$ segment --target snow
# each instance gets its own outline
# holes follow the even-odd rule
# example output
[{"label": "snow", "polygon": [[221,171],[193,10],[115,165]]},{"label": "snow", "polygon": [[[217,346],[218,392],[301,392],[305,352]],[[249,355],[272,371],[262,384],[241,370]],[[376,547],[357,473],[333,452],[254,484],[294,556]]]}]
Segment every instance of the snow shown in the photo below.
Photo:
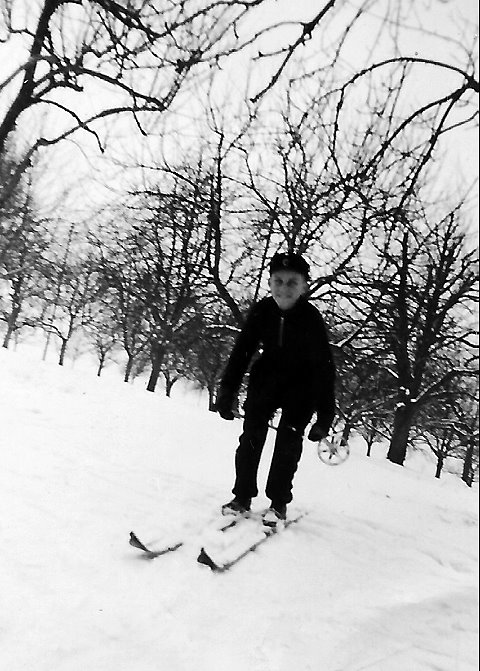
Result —
[{"label": "snow", "polygon": [[[0,668],[12,671],[344,671],[470,671],[478,669],[478,494],[448,472],[436,481],[433,464],[414,457],[402,468],[385,460],[385,445],[367,459],[363,442],[353,440],[350,458],[340,466],[327,466],[318,459],[314,445],[307,441],[295,484],[295,506],[309,512],[302,520],[269,540],[225,574],[216,574],[195,562],[203,537],[198,531],[214,518],[219,505],[228,499],[233,475],[233,456],[241,425],[209,413],[196,395],[174,394],[172,399],[146,392],[142,385],[127,385],[111,374],[98,379],[93,371],[63,368],[24,353],[0,351],[0,440],[2,459],[0,474],[1,537],[0,574]],[[191,539],[181,549],[148,562],[128,544],[129,530],[134,530],[143,541],[167,545],[182,538]],[[259,482],[264,482],[274,434],[270,432]],[[254,504],[260,509],[267,501],[260,495]]]}]

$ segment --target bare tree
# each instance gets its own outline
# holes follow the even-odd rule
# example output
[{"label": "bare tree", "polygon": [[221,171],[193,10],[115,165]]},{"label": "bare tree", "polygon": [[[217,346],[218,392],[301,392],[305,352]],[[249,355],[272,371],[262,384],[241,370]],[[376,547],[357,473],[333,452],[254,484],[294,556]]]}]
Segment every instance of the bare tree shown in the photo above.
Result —
[{"label": "bare tree", "polygon": [[462,479],[470,488],[478,472],[479,460],[479,416],[478,377],[466,380],[461,389],[452,400],[452,423],[458,443],[458,451],[455,456],[463,461],[462,474]]},{"label": "bare tree", "polygon": [[[124,381],[129,383],[134,364],[138,356],[142,354],[148,346],[148,341],[147,308],[143,301],[137,297],[134,285],[130,284],[128,280],[123,282],[115,282],[113,288],[115,296],[113,309],[116,323],[119,328],[121,336],[121,344],[127,356],[127,360],[124,373]],[[108,270],[109,278],[112,272]]]},{"label": "bare tree", "polygon": [[328,102],[320,111],[316,109],[312,114],[300,113],[291,100],[282,114],[281,124],[257,153],[244,151],[244,188],[250,197],[255,218],[252,233],[260,250],[268,250],[270,255],[280,249],[306,254],[316,268],[317,276],[309,289],[312,296],[324,295],[334,278],[344,273],[361,249],[375,209],[374,199],[371,195],[374,180],[367,180],[363,173],[351,173],[349,180],[339,177],[331,151],[332,131],[328,120]]},{"label": "bare tree", "polygon": [[456,439],[454,426],[445,422],[438,422],[434,429],[434,434],[427,431],[422,434],[423,439],[430,448],[437,460],[435,474],[436,479],[440,479],[444,467],[445,461],[448,457],[453,456],[458,450],[458,443]]},{"label": "bare tree", "polygon": [[[155,174],[154,181],[175,184],[175,189],[182,194],[183,206],[197,219],[203,235],[203,281],[205,285],[203,294],[213,299],[220,298],[232,315],[235,322],[241,324],[248,309],[258,290],[258,266],[256,261],[260,253],[250,218],[253,209],[238,181],[234,181],[226,171],[235,161],[236,143],[226,139],[221,130],[215,129],[213,134],[206,132],[198,147],[186,153],[180,161],[170,163],[165,159],[156,161],[149,168]],[[234,136],[238,137],[248,129],[249,123]]]},{"label": "bare tree", "polygon": [[[211,275],[217,289],[240,324],[244,316],[228,286],[232,275],[225,271],[225,252],[233,229],[241,241],[251,266],[244,264],[240,249],[230,261],[243,271],[254,268],[261,279],[269,255],[281,248],[308,254],[318,274],[311,288],[311,296],[325,298],[338,278],[347,273],[363,245],[368,231],[378,222],[404,209],[424,183],[445,134],[457,126],[473,124],[476,111],[470,95],[475,88],[473,79],[464,72],[467,83],[462,89],[469,102],[452,95],[447,102],[441,99],[406,114],[405,101],[411,93],[413,73],[402,58],[395,58],[385,68],[385,77],[377,81],[375,75],[382,69],[373,67],[350,79],[341,88],[335,87],[334,71],[324,68],[321,93],[313,94],[303,80],[289,84],[285,103],[267,118],[277,121],[270,130],[261,118],[234,133],[218,122],[214,115],[210,120],[217,137],[217,149],[211,174],[209,261]],[[244,234],[238,222],[234,230],[231,223],[232,213],[243,223]],[[357,114],[348,113],[349,103],[359,110]],[[229,197],[232,190],[236,190],[236,198]]]},{"label": "bare tree", "polygon": [[22,235],[16,242],[14,253],[10,257],[10,261],[4,268],[8,278],[5,282],[9,288],[3,300],[0,299],[0,318],[6,322],[6,329],[2,345],[8,349],[12,337],[26,326],[37,327],[34,305],[41,299],[39,289],[42,285],[47,264],[45,257],[45,250],[48,246],[48,237],[38,228],[26,224],[22,231]]},{"label": "bare tree", "polygon": [[[25,0],[0,0],[0,39],[6,44],[20,41],[28,56],[23,62],[15,58],[0,87],[8,102],[0,125],[0,154],[4,153],[6,139],[26,122],[33,132],[12,180],[22,173],[37,148],[50,145],[79,132],[88,134],[103,152],[106,138],[100,123],[111,116],[127,115],[142,134],[149,133],[148,119],[168,110],[183,89],[231,63],[236,68],[235,55],[244,50],[248,64],[265,73],[254,81],[251,99],[256,106],[266,93],[289,79],[308,91],[316,80],[323,82],[317,100],[332,95],[338,108],[334,127],[339,130],[348,111],[359,106],[358,87],[368,90],[363,81],[370,79],[377,89],[391,86],[395,77],[401,80],[425,77],[433,70],[456,80],[442,96],[432,93],[396,118],[390,117],[388,136],[372,157],[371,168],[389,147],[396,146],[400,152],[404,131],[428,117],[431,122],[429,134],[418,140],[423,163],[427,162],[440,137],[451,127],[467,123],[477,117],[473,95],[478,94],[478,81],[475,75],[475,27],[458,12],[448,23],[456,32],[443,34],[430,26],[433,19],[449,10],[423,2],[406,2],[400,7],[382,0],[363,0],[355,6],[338,0],[328,0],[319,7],[298,10],[299,18],[283,22],[281,11],[266,22],[262,14],[270,0],[185,0],[176,3],[151,0],[87,0],[42,0],[33,7]],[[403,38],[417,35],[433,46],[427,55],[420,54],[422,41],[417,39],[417,53],[410,54]],[[53,115],[44,132],[39,129],[37,110],[46,110]],[[290,67],[301,54],[306,64],[298,75]],[[379,107],[378,113],[388,118],[389,110]],[[442,59],[448,44],[449,59]],[[346,67],[354,52],[354,64]],[[412,186],[417,178],[411,173]],[[201,84],[195,90],[200,97]],[[282,30],[281,42],[276,36]]]},{"label": "bare tree", "polygon": [[108,248],[105,244],[103,266],[106,280],[111,290],[139,306],[148,337],[152,367],[147,389],[154,392],[162,368],[163,362],[175,341],[191,328],[191,323],[197,319],[197,300],[205,291],[205,228],[202,183],[192,181],[190,190],[186,189],[185,184],[173,183],[161,187],[153,185],[143,187],[132,195],[125,210],[125,217],[131,226],[127,229],[118,231],[116,242]]},{"label": "bare tree", "polygon": [[208,407],[211,412],[214,408],[217,389],[230,351],[236,334],[238,330],[234,323],[234,319],[223,304],[211,305],[208,311],[203,312],[201,321],[196,325],[196,329],[185,352],[184,359],[186,365],[185,375],[208,393]]},{"label": "bare tree", "polygon": [[47,252],[51,243],[51,235],[47,229],[48,222],[44,221],[37,210],[34,193],[30,178],[0,206],[0,281],[4,287],[0,286],[0,318],[6,322],[6,330],[3,341],[3,347],[8,348],[12,337],[25,326],[35,326],[33,305],[39,298],[39,293],[47,263]]},{"label": "bare tree", "polygon": [[64,365],[68,345],[73,335],[91,321],[90,306],[97,298],[99,286],[96,260],[88,253],[84,258],[77,252],[61,264],[50,263],[50,268],[45,280],[42,297],[44,308],[42,312],[42,317],[35,323],[47,333],[57,337],[60,342],[58,364]]},{"label": "bare tree", "polygon": [[23,173],[21,181],[16,181],[14,189],[9,186],[11,177],[16,171],[20,160],[18,152],[14,146],[9,145],[6,149],[0,163],[0,277],[5,278],[15,270],[20,270],[17,250],[25,245],[25,236],[28,231],[32,231],[33,224],[32,220],[34,215],[38,220],[37,204],[36,204],[33,173]]},{"label": "bare tree", "polygon": [[113,307],[107,296],[100,297],[90,307],[90,318],[84,327],[87,338],[93,347],[98,359],[97,377],[100,377],[106,365],[107,361],[118,347],[120,339],[120,330],[115,315]]},{"label": "bare tree", "polygon": [[[353,429],[359,433],[367,443],[367,456],[371,456],[371,450],[374,442],[383,442],[389,433],[389,420],[392,412],[393,402],[393,394],[388,393],[387,374],[384,368],[372,350],[363,346],[362,341],[355,343],[356,339],[351,334],[342,340],[339,334],[349,332],[349,322],[343,320],[337,313],[337,321],[341,324],[341,328],[337,325],[334,332],[335,342],[333,349],[338,372],[336,390],[338,409],[338,415],[343,428],[343,435],[345,442]],[[350,316],[351,323],[353,323],[358,316]],[[353,345],[349,341],[351,337]]]},{"label": "bare tree", "polygon": [[370,251],[376,250],[376,255],[367,261],[368,269],[359,282],[355,302],[357,307],[365,316],[365,327],[359,331],[359,337],[372,348],[390,376],[390,389],[395,391],[395,407],[388,458],[395,463],[403,464],[406,455],[410,432],[422,408],[445,397],[450,381],[475,375],[472,360],[475,327],[472,321],[471,310],[478,298],[478,264],[476,252],[470,249],[460,225],[460,211],[454,210],[440,220],[432,223],[418,212],[410,224],[406,214],[394,221],[388,221]]},{"label": "bare tree", "polygon": [[[273,22],[257,30],[243,30],[243,25],[258,6],[266,4],[266,0],[224,0],[220,2],[185,0],[179,3],[136,0],[121,2],[114,0],[43,0],[34,7],[24,0],[0,0],[1,38],[4,43],[21,39],[28,55],[24,62],[12,61],[12,68],[0,84],[0,89],[8,94],[10,101],[0,125],[0,156],[7,139],[26,113],[44,106],[60,119],[60,129],[34,138],[24,156],[17,174],[21,173],[38,147],[51,145],[81,130],[91,134],[102,150],[105,143],[98,129],[98,122],[108,117],[126,114],[131,116],[141,133],[145,133],[146,116],[167,110],[182,88],[190,82],[193,74],[207,73],[219,67],[221,61],[260,41],[263,35],[275,30],[282,22]],[[295,52],[336,3],[332,0],[308,25],[298,20],[302,34],[290,51]],[[85,99],[93,85],[97,88],[99,104],[85,114]],[[65,92],[69,93],[71,102],[66,102]]]}]

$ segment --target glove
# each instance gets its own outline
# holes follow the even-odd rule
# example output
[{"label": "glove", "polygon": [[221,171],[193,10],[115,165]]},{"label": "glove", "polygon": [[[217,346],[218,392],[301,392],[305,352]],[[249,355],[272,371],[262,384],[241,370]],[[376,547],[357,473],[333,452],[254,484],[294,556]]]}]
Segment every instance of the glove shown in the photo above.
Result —
[{"label": "glove", "polygon": [[235,416],[232,410],[233,401],[231,397],[228,395],[220,393],[218,397],[214,406],[214,410],[219,413],[222,418],[229,421],[234,419]]},{"label": "glove", "polygon": [[325,430],[317,420],[311,427],[308,435],[308,439],[314,442],[318,442],[327,436],[328,431]]},{"label": "glove", "polygon": [[228,420],[228,421],[232,420],[236,417],[231,409],[218,409],[217,411],[223,419]]}]

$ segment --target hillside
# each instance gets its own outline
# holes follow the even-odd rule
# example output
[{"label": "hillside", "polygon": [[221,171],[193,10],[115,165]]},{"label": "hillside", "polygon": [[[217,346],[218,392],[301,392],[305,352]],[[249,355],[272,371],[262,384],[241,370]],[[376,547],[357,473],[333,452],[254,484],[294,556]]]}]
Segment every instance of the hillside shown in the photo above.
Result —
[{"label": "hillside", "polygon": [[[318,461],[313,444],[307,441],[295,484],[295,507],[309,511],[302,521],[266,543],[226,574],[215,574],[195,561],[202,539],[200,531],[229,497],[233,473],[233,457],[240,425],[207,412],[196,396],[175,394],[172,399],[146,392],[141,385],[126,385],[112,376],[98,379],[93,372],[65,369],[23,354],[0,350],[1,471],[0,640],[0,668],[15,671],[472,671],[478,669],[478,494],[449,473],[435,480],[432,465],[417,456],[402,468],[389,463],[381,446],[367,459],[362,441],[353,441],[350,458],[341,466],[331,468]],[[182,549],[148,563],[127,542],[131,528],[148,541],[168,542],[178,537],[191,539]],[[263,462],[262,483],[273,440],[270,435]],[[259,509],[267,502],[261,495],[255,504]]]}]

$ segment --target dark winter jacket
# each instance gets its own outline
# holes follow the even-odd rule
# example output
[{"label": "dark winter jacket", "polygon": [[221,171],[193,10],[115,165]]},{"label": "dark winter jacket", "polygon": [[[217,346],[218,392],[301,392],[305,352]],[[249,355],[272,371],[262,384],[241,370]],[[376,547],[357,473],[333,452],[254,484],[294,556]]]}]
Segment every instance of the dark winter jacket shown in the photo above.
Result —
[{"label": "dark winter jacket", "polygon": [[233,401],[255,353],[260,351],[260,355],[253,365],[250,374],[249,389],[274,388],[304,404],[317,414],[317,420],[327,431],[331,424],[335,413],[335,398],[334,394],[335,368],[324,322],[318,310],[304,298],[300,298],[291,310],[281,311],[272,297],[268,297],[253,305],[245,324],[235,343],[220,385],[220,395],[224,404]]}]

